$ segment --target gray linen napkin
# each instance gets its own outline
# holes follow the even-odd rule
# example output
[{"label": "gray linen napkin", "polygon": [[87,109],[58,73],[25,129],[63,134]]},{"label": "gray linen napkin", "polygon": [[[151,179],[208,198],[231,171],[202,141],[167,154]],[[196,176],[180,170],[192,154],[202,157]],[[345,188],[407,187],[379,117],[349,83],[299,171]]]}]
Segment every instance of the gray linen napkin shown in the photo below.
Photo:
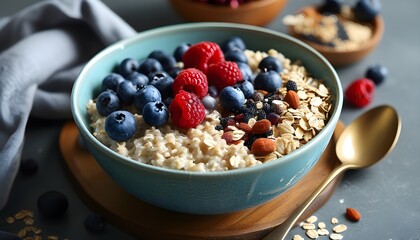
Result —
[{"label": "gray linen napkin", "polygon": [[108,45],[121,39],[134,35],[136,31],[104,4],[98,0],[44,0],[26,8],[9,17],[0,18],[0,210],[4,207],[7,202],[10,190],[18,170],[20,159],[20,155],[24,140],[24,131],[30,115],[47,119],[71,118],[70,105],[70,94],[72,85],[84,64],[96,53]]}]

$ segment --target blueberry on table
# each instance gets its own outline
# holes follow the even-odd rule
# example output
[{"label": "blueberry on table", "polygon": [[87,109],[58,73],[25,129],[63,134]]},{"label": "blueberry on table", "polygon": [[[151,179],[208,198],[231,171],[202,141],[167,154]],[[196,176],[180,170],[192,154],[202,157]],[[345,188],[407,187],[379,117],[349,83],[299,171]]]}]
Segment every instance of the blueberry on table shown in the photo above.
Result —
[{"label": "blueberry on table", "polygon": [[388,69],[385,67],[379,64],[377,64],[369,67],[366,72],[365,77],[371,79],[375,84],[376,85],[380,85],[386,78],[388,74]]},{"label": "blueberry on table", "polygon": [[160,50],[154,50],[149,54],[148,58],[153,58],[159,61],[163,68],[163,70],[168,71],[175,67],[176,63],[176,60],[174,56],[167,54],[164,52]]},{"label": "blueberry on table", "polygon": [[37,204],[38,209],[43,216],[50,219],[55,219],[65,214],[68,208],[69,204],[67,197],[62,193],[58,191],[49,191],[40,195],[38,199]]},{"label": "blueberry on table", "polygon": [[178,62],[182,61],[182,58],[185,52],[190,48],[191,44],[187,43],[182,43],[176,47],[173,53],[173,55]]},{"label": "blueberry on table", "polygon": [[127,80],[133,83],[133,84],[138,86],[143,85],[148,85],[149,83],[149,78],[145,75],[141,73],[137,72],[133,72],[129,77],[128,75]]},{"label": "blueberry on table", "polygon": [[277,72],[273,70],[268,70],[270,71],[263,71],[258,74],[255,79],[254,86],[256,90],[264,90],[271,93],[275,92],[278,89],[282,87],[282,80],[280,76]]},{"label": "blueberry on table", "polygon": [[323,4],[320,7],[320,12],[324,14],[339,14],[344,3],[344,1],[342,0],[325,0]]},{"label": "blueberry on table", "polygon": [[380,13],[381,9],[381,5],[380,0],[359,0],[356,4],[353,10],[356,19],[363,22],[372,22],[376,16]]},{"label": "blueberry on table", "polygon": [[119,98],[115,92],[111,90],[106,90],[99,95],[96,101],[96,106],[98,113],[102,116],[107,116],[111,113],[119,109],[120,109],[120,103]]},{"label": "blueberry on table", "polygon": [[119,68],[119,72],[123,77],[127,77],[133,73],[133,72],[137,71],[139,67],[139,63],[137,60],[130,58],[126,58],[120,63]]},{"label": "blueberry on table", "polygon": [[243,51],[247,48],[246,47],[245,43],[242,38],[238,37],[239,36],[234,36],[224,41],[220,46],[223,52],[226,52],[230,50],[239,49]]},{"label": "blueberry on table", "polygon": [[116,92],[118,84],[126,79],[121,75],[117,73],[110,73],[103,79],[102,84],[102,91],[109,90],[107,89],[112,90]]},{"label": "blueberry on table", "polygon": [[123,80],[117,87],[117,92],[116,90],[117,95],[121,101],[120,104],[128,105],[132,104],[135,95],[139,86],[136,85],[132,82],[127,80]]},{"label": "blueberry on table", "polygon": [[150,102],[162,101],[162,97],[160,92],[155,86],[151,85],[146,85],[139,89],[136,93],[134,99],[134,105],[136,108],[140,113],[142,112],[145,105]]},{"label": "blueberry on table", "polygon": [[115,111],[108,116],[105,121],[105,130],[109,137],[114,140],[118,142],[123,142],[128,140],[133,137],[137,129],[137,123],[135,118],[133,114],[127,111],[123,110]]},{"label": "blueberry on table", "polygon": [[169,111],[165,104],[159,101],[155,101],[157,102],[150,102],[146,104],[143,108],[142,114],[144,120],[148,125],[158,127],[162,126],[168,121],[169,117]]},{"label": "blueberry on table", "polygon": [[220,91],[219,98],[220,103],[225,110],[230,111],[234,111],[242,108],[242,104],[243,105],[245,101],[245,97],[242,91],[237,87],[236,87],[229,86],[224,88]]},{"label": "blueberry on table", "polygon": [[138,69],[138,72],[148,75],[151,73],[164,70],[162,64],[157,60],[153,58],[146,58],[140,65]]},{"label": "blueberry on table", "polygon": [[258,66],[258,67],[261,71],[265,71],[272,70],[278,73],[280,73],[283,69],[283,67],[279,59],[276,58],[272,56],[268,56],[261,60],[261,61]]},{"label": "blueberry on table", "polygon": [[39,167],[38,161],[33,158],[23,158],[20,163],[20,167],[19,169],[22,174],[27,175],[32,175],[37,172],[37,171]]},{"label": "blueberry on table", "polygon": [[101,232],[104,230],[106,223],[105,219],[102,215],[96,214],[91,214],[87,216],[84,221],[84,225],[87,230],[91,232],[95,232],[96,233]]}]

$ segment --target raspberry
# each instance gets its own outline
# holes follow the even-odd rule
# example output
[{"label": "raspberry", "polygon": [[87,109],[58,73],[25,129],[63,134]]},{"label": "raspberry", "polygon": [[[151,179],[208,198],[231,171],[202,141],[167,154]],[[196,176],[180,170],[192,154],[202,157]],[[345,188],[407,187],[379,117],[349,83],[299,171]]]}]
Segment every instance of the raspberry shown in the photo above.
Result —
[{"label": "raspberry", "polygon": [[235,62],[227,61],[225,61],[209,66],[207,74],[208,81],[209,85],[213,85],[219,89],[220,90],[224,88],[224,87],[231,86],[238,82],[242,80],[243,78],[242,74],[238,66]]},{"label": "raspberry", "polygon": [[207,74],[208,67],[212,64],[218,63],[219,62],[224,61],[224,55],[220,47],[217,43],[211,42],[200,42],[191,46],[185,53],[182,58],[184,64],[184,68],[197,68]]},{"label": "raspberry", "polygon": [[208,87],[207,76],[201,71],[197,69],[193,68],[189,68],[181,71],[177,77],[176,77],[172,86],[173,91],[175,95],[181,90],[184,90],[188,92],[194,93],[200,99],[207,95],[208,91]]},{"label": "raspberry", "polygon": [[372,80],[365,78],[361,78],[352,82],[347,88],[345,92],[345,97],[348,102],[355,106],[360,108],[366,106],[372,101],[374,93],[375,88],[375,84]]},{"label": "raspberry", "polygon": [[184,91],[185,90],[180,90],[178,94],[174,98],[171,104],[169,109],[171,116],[172,121],[176,126],[187,129],[195,127],[203,121],[205,117],[205,108],[203,104],[199,98],[195,94]]}]

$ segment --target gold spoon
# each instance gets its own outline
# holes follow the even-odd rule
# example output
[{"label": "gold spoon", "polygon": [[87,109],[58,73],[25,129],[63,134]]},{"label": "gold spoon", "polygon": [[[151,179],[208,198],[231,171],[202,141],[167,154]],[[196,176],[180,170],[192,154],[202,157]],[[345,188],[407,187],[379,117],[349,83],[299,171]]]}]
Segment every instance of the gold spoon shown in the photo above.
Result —
[{"label": "gold spoon", "polygon": [[360,116],[347,127],[341,134],[336,144],[336,153],[338,158],[341,162],[309,197],[303,202],[301,206],[294,211],[291,216],[272,231],[264,240],[284,240],[290,230],[305,211],[322,191],[325,189],[332,180],[343,172],[350,169],[359,169],[368,167],[380,161],[388,153],[394,148],[400,135],[401,127],[400,119],[395,109],[390,106],[379,106],[368,111]]}]

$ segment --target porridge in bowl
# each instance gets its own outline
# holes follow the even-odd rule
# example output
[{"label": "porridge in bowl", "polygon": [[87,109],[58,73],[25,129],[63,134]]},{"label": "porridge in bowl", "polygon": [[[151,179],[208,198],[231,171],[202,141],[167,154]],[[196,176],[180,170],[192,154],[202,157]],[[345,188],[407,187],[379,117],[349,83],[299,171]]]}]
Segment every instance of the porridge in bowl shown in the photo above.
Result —
[{"label": "porridge in bowl", "polygon": [[212,171],[223,171],[256,166],[279,158],[299,148],[308,142],[320,132],[328,121],[332,102],[332,95],[321,79],[314,79],[300,62],[293,62],[281,53],[273,49],[266,52],[246,49],[245,44],[239,37],[233,37],[219,44],[214,42],[197,42],[192,45],[184,44],[174,50],[174,55],[155,50],[144,60],[136,60],[130,56],[120,63],[117,70],[105,77],[102,83],[102,91],[97,98],[90,100],[87,105],[93,135],[102,143],[116,152],[131,159],[147,164],[172,169],[203,172]]}]

